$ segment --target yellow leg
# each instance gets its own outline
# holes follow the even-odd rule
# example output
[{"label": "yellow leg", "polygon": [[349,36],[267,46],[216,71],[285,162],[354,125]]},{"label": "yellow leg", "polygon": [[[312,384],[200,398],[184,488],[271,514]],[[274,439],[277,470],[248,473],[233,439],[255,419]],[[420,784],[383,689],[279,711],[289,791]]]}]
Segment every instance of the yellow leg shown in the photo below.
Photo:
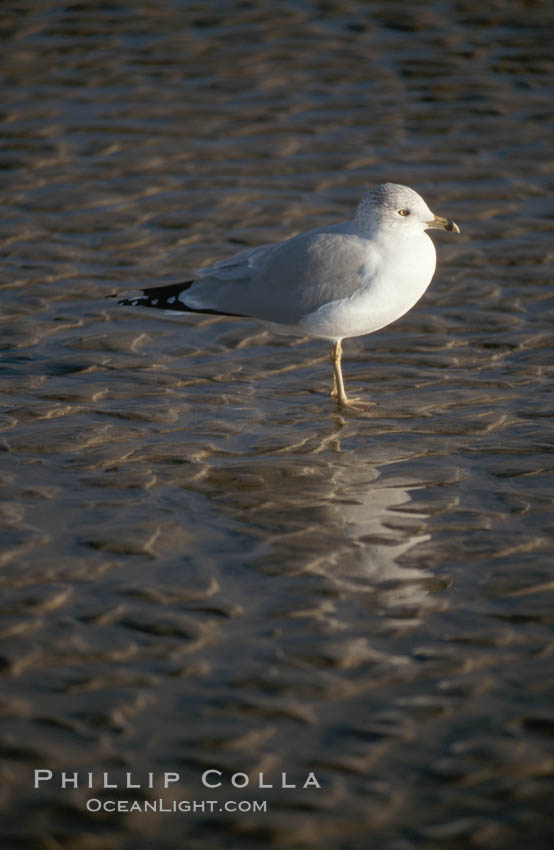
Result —
[{"label": "yellow leg", "polygon": [[334,372],[333,383],[333,388],[330,397],[337,398],[340,404],[348,405],[349,401],[347,396],[345,390],[341,367],[342,349],[341,341],[339,340],[333,344],[331,351],[331,358]]},{"label": "yellow leg", "polygon": [[342,351],[342,344],[340,340],[332,344],[331,355],[331,359],[333,366],[333,387],[331,393],[331,398],[336,398],[340,405],[344,407],[357,408],[364,411],[369,405],[359,399],[349,399],[345,390],[341,367]]}]

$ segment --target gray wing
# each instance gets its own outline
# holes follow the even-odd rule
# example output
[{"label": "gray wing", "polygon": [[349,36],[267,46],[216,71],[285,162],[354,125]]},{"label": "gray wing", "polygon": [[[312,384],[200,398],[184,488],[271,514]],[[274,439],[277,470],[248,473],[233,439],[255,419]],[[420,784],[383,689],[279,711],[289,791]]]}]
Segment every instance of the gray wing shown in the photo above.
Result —
[{"label": "gray wing", "polygon": [[376,253],[370,241],[360,236],[352,223],[348,223],[311,230],[283,242],[240,252],[235,256],[198,271],[195,282],[179,297],[184,304],[196,310],[206,309],[245,315],[269,321],[293,325],[307,314],[332,301],[350,297],[370,280],[377,260]]}]

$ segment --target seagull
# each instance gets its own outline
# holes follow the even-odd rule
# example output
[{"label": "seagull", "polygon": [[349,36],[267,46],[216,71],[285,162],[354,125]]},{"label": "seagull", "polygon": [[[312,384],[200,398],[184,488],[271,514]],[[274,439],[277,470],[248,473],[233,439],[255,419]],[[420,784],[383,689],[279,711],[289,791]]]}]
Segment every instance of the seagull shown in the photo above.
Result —
[{"label": "seagull", "polygon": [[428,288],[436,268],[435,246],[426,231],[432,228],[460,234],[459,226],[449,219],[433,214],[421,196],[410,187],[385,182],[364,193],[352,220],[314,228],[280,242],[246,249],[233,256],[197,270],[193,280],[142,289],[139,294],[120,298],[119,304],[174,311],[256,319],[271,325],[278,331],[330,341],[333,382],[331,395],[341,407],[357,407],[359,400],[347,397],[341,368],[343,339],[375,332],[398,319],[412,308]]}]

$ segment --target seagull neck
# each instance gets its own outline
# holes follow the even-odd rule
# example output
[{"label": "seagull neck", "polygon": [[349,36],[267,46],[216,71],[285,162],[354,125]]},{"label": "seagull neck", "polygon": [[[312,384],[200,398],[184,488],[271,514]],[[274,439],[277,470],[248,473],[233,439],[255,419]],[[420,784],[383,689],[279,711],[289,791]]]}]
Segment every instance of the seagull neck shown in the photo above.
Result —
[{"label": "seagull neck", "polygon": [[359,209],[353,221],[353,225],[354,229],[362,238],[371,239],[375,238],[379,231],[379,222],[370,217],[366,214],[361,214]]},{"label": "seagull neck", "polygon": [[415,240],[421,240],[421,237],[427,235],[423,231],[415,230],[411,231],[403,229],[399,232],[398,228],[379,225],[379,222],[365,222],[365,226],[361,228],[356,220],[355,223],[355,228],[360,237],[371,242],[385,254],[392,252],[396,253],[400,242]]},{"label": "seagull neck", "polygon": [[398,234],[395,228],[385,226],[380,222],[366,216],[360,221],[358,215],[354,221],[354,226],[356,231],[361,238],[371,241],[385,248],[398,243]]}]

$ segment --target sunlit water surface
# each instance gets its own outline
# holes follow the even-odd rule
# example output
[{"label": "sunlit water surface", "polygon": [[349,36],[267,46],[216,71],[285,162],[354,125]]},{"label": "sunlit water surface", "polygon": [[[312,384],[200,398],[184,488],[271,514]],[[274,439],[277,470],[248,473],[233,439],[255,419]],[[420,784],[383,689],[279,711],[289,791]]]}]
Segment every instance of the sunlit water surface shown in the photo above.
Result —
[{"label": "sunlit water surface", "polygon": [[[56,3],[51,0],[13,0],[2,5],[2,354],[1,482],[2,492],[2,765],[5,846],[30,850],[172,850],[176,848],[328,848],[332,850],[520,850],[552,847],[553,739],[552,351],[553,117],[552,4],[545,2],[177,2]],[[440,266],[430,291],[406,318],[373,336],[345,342],[344,372],[349,391],[373,401],[367,413],[341,413],[328,397],[331,369],[325,344],[276,336],[255,322],[190,317],[175,322],[153,312],[122,308],[105,296],[145,283],[189,280],[194,267],[350,215],[365,188],[387,179],[412,185],[437,213],[458,220],[463,235],[436,234]],[[219,801],[215,813],[94,813],[85,808],[90,799]],[[267,800],[266,813],[219,811],[229,801]],[[140,789],[100,790],[104,770],[121,782],[128,771]],[[218,791],[201,787],[204,769],[221,770],[225,783]],[[62,771],[79,773],[81,787],[60,789]],[[32,789],[33,769],[52,770],[53,780]],[[239,790],[228,781],[234,773],[248,773],[252,784]],[[180,783],[161,788],[163,771],[179,772]],[[322,788],[300,787],[312,771]],[[274,789],[257,788],[260,771]]]}]

